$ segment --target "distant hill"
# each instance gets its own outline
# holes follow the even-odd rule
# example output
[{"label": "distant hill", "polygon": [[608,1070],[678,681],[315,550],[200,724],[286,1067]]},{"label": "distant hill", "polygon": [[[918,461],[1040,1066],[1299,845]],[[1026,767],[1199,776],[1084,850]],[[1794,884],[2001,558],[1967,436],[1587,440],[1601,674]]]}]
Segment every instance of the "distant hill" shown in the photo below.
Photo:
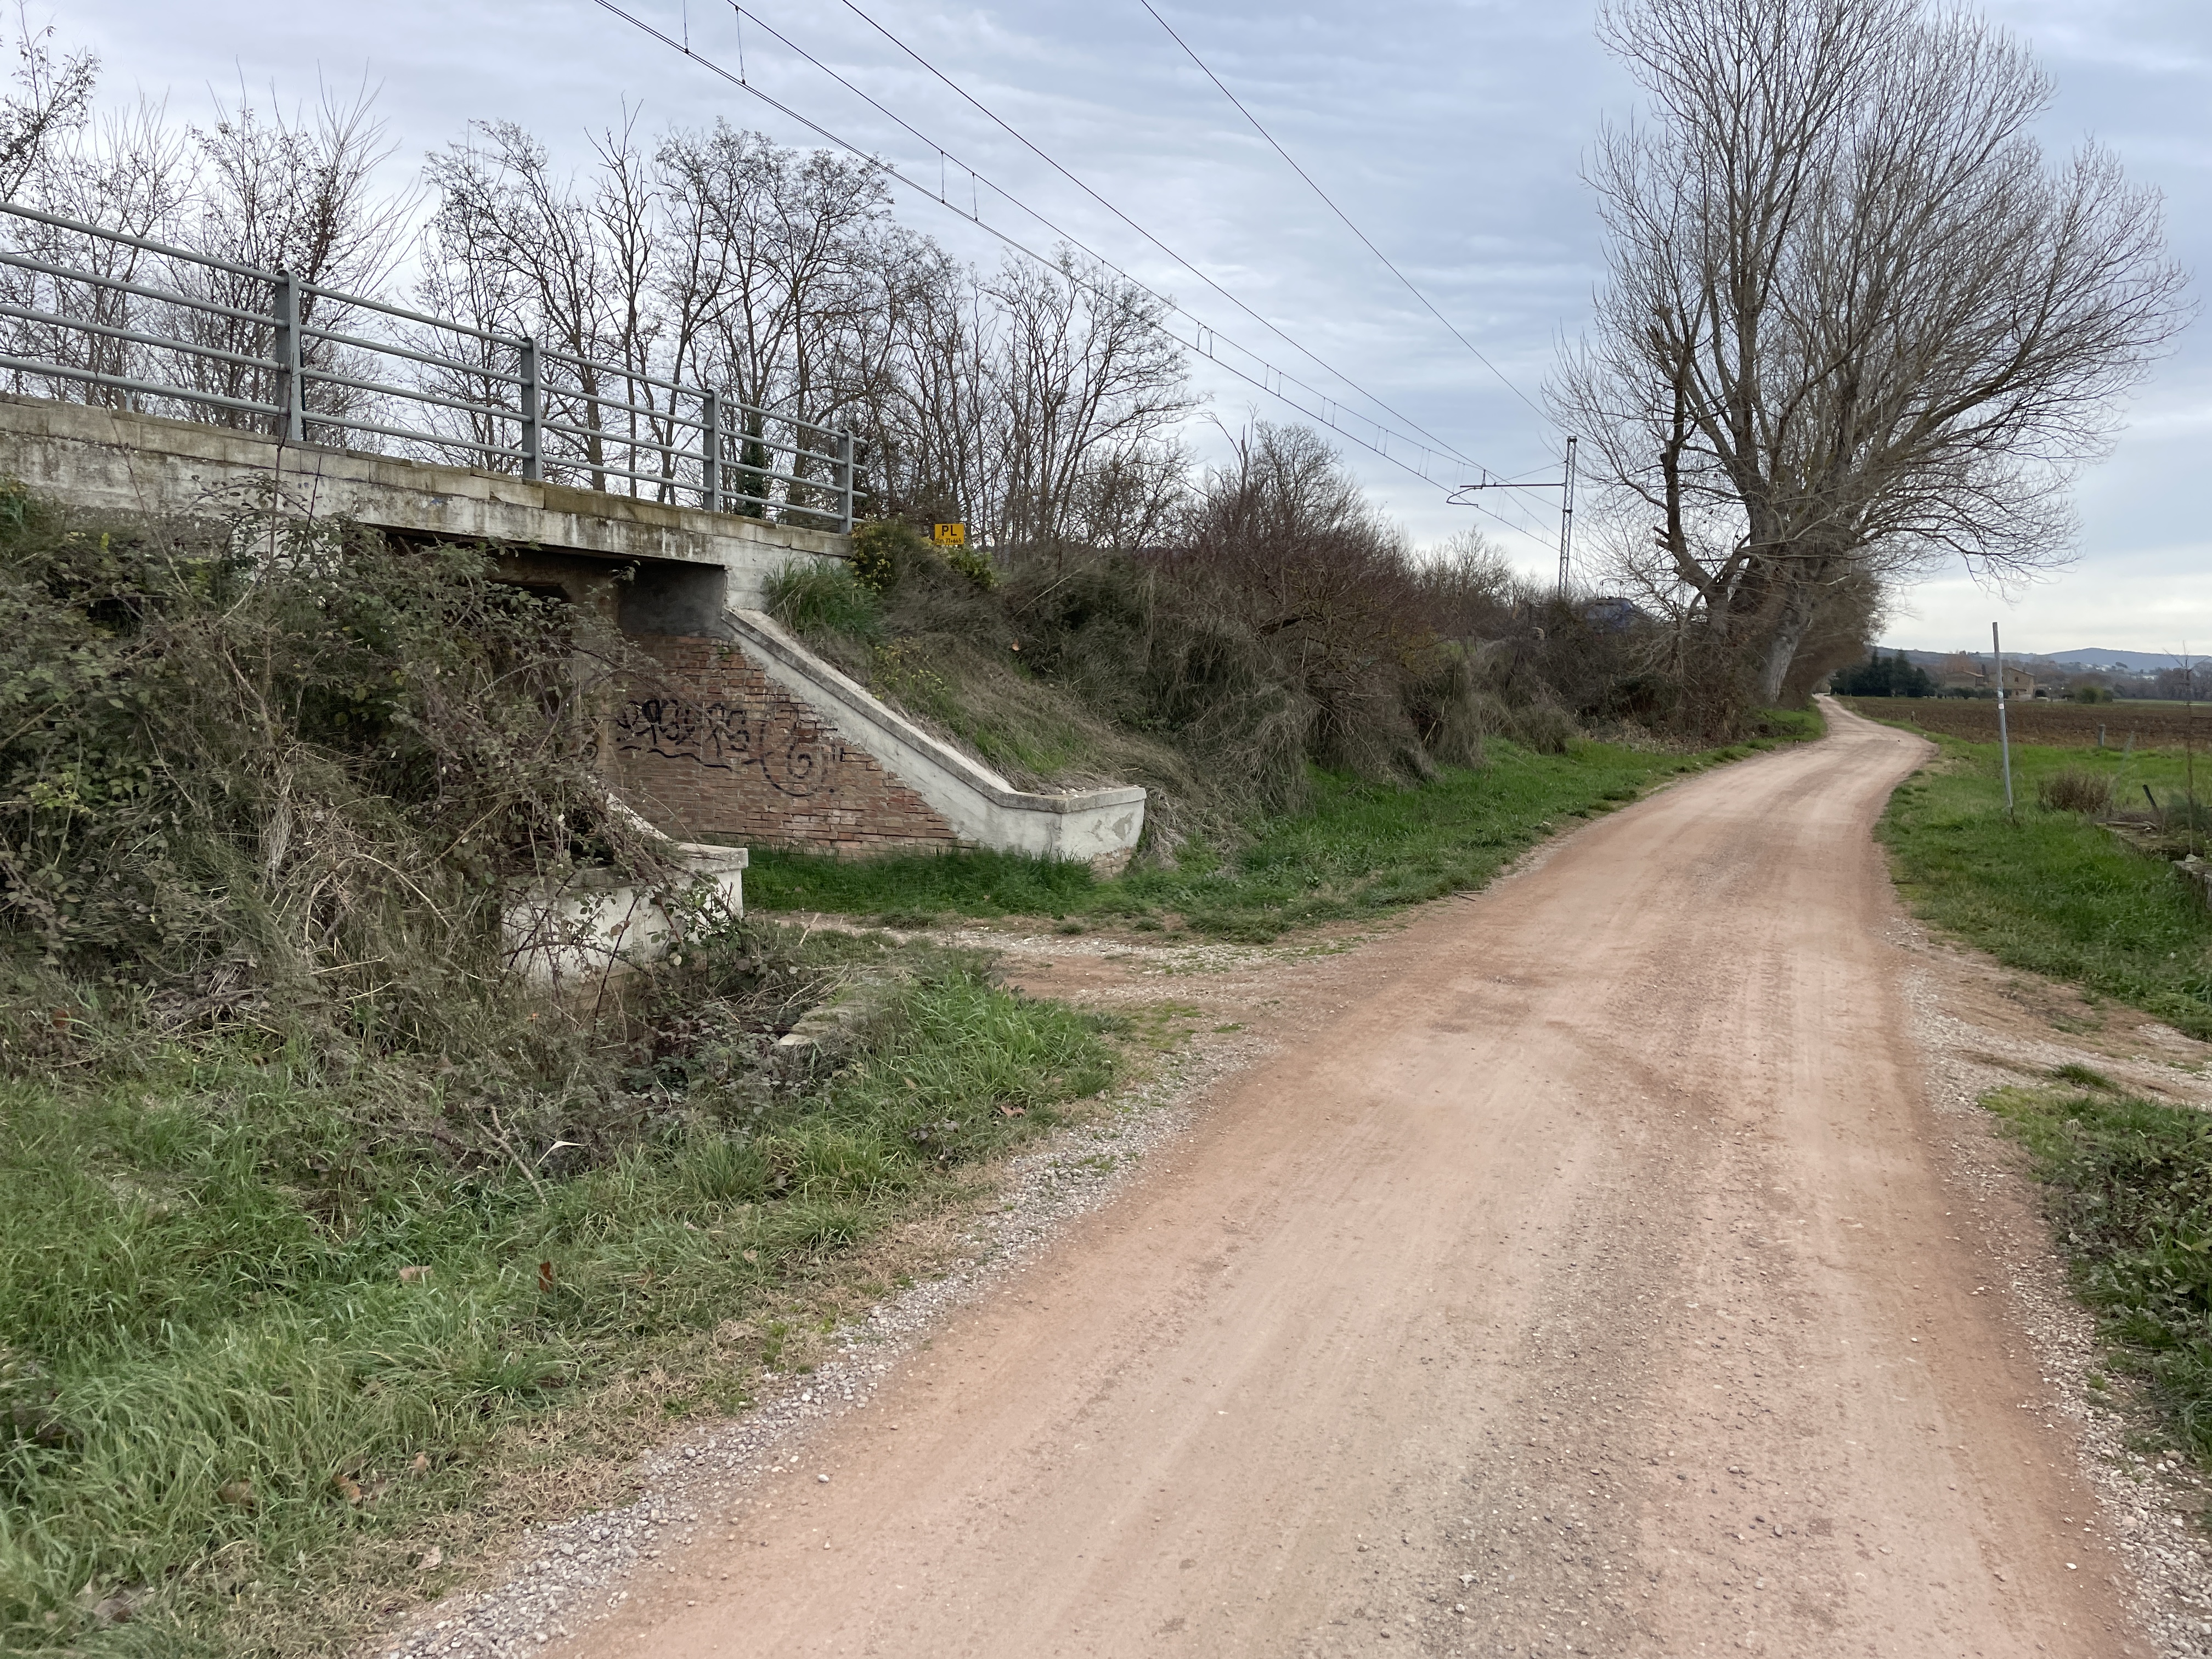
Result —
[{"label": "distant hill", "polygon": [[2136,672],[2144,672],[2180,666],[2179,653],[2168,652],[2147,652],[2110,649],[2082,649],[2051,653],[2051,660],[2094,667],[2122,668]]},{"label": "distant hill", "polygon": [[[2148,672],[2180,665],[2177,653],[2148,652],[2105,648],[2084,648],[2044,653],[2006,653],[2008,661],[2073,669],[2118,669],[2130,672]],[[1938,666],[1952,656],[1961,653],[1978,659],[1987,656],[1986,647],[1958,653],[1906,649],[1907,660],[1926,667]],[[1897,647],[1884,646],[1877,648],[1883,656],[1892,655]]]}]

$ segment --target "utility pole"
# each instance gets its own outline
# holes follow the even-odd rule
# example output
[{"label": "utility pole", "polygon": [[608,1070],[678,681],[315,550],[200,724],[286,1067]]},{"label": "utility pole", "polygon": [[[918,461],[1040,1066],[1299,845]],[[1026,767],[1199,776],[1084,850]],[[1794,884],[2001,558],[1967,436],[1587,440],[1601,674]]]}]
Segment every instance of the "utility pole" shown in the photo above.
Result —
[{"label": "utility pole", "polygon": [[2008,737],[2002,653],[1997,623],[1992,621],[1992,639],[2001,751],[2008,821],[2015,821],[2013,780],[2009,760]]},{"label": "utility pole", "polygon": [[1447,498],[1449,504],[1469,505],[1460,498],[1478,491],[1492,489],[1546,490],[1557,487],[1562,490],[1561,520],[1559,548],[1558,596],[1563,602],[1569,594],[1572,538],[1572,526],[1577,476],[1576,456],[1578,438],[1570,434],[1565,441],[1565,469],[1563,479],[1531,483],[1509,481],[1485,481],[1461,486]]},{"label": "utility pole", "polygon": [[1565,441],[1565,473],[1562,486],[1563,492],[1558,586],[1558,598],[1564,603],[1569,596],[1572,525],[1577,476],[1576,461],[1577,438],[1570,434]]}]

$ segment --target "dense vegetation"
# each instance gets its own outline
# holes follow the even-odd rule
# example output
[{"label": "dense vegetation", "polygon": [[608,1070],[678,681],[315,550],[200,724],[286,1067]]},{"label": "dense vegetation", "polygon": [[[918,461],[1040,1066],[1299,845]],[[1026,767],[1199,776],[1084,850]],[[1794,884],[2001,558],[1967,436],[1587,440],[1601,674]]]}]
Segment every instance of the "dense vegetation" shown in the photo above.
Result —
[{"label": "dense vegetation", "polygon": [[1936,682],[1924,669],[1909,660],[1901,649],[1885,659],[1878,651],[1871,653],[1864,663],[1836,671],[1831,678],[1831,690],[1838,696],[1875,697],[1925,697],[1936,694]]}]

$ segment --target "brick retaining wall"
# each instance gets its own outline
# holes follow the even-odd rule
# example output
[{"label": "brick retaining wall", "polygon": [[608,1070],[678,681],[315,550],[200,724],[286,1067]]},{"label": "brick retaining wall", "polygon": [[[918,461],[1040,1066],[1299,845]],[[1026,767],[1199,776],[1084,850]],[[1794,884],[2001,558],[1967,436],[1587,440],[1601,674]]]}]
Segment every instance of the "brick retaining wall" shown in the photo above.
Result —
[{"label": "brick retaining wall", "polygon": [[659,672],[636,684],[613,722],[615,772],[625,797],[635,809],[680,841],[726,836],[757,845],[794,846],[849,854],[899,847],[950,848],[957,839],[943,816],[769,678],[738,647],[719,639],[632,634],[629,642],[654,659]]}]

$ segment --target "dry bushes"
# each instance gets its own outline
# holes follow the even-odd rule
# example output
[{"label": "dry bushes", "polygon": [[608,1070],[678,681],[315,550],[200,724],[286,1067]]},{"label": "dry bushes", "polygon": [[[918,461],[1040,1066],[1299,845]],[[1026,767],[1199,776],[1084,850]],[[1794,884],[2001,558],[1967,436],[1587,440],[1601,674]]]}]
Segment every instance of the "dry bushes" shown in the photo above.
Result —
[{"label": "dry bushes", "polygon": [[2068,767],[2042,777],[2036,787],[2039,804],[2046,810],[2103,816],[2110,812],[2113,804],[2113,778],[2076,767]]},{"label": "dry bushes", "polygon": [[258,1007],[392,1042],[428,1041],[500,975],[505,882],[599,861],[635,874],[658,874],[653,839],[613,811],[592,762],[599,684],[617,648],[567,607],[495,580],[488,556],[449,547],[399,552],[338,526],[242,507],[223,522],[191,526],[79,521],[14,489],[0,501],[0,954],[83,984],[135,985],[191,1014]]},{"label": "dry bushes", "polygon": [[864,532],[868,579],[793,578],[777,597],[785,618],[878,690],[1027,787],[1136,781],[1152,788],[1154,838],[1168,847],[1194,830],[1233,834],[1254,811],[1291,811],[1307,802],[1314,766],[1376,781],[1425,781],[1443,765],[1480,766],[1491,736],[1560,753],[1585,712],[1620,717],[1610,703],[1625,659],[1619,635],[1534,597],[1477,538],[1425,559],[1373,511],[1313,433],[1260,424],[1187,503],[1170,544],[1127,556],[1067,551],[1010,559],[994,587],[954,567],[914,533],[887,526]]}]

